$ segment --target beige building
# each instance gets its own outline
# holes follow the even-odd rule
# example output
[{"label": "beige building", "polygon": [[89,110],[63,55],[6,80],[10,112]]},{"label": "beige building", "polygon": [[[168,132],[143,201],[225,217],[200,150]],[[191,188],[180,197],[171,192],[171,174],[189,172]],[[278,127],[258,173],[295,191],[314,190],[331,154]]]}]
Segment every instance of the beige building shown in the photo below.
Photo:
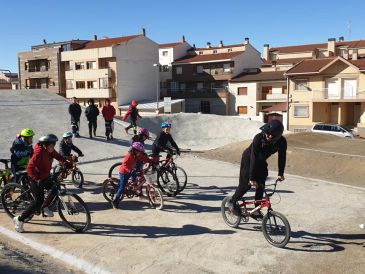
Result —
[{"label": "beige building", "polygon": [[112,103],[116,106],[127,104],[132,100],[152,99],[155,98],[157,81],[156,72],[156,68],[152,65],[158,62],[158,44],[149,39],[144,34],[112,38],[101,39],[88,42],[83,48],[76,51],[64,52],[60,56],[65,69],[66,94],[66,98],[77,97],[80,102],[86,104],[89,98],[93,98],[99,107],[103,105],[105,99],[111,99]]},{"label": "beige building", "polygon": [[18,55],[19,71],[19,83],[20,89],[44,89],[64,96],[65,92],[64,69],[61,64],[61,52],[72,51],[80,48],[88,41],[82,40],[74,40],[48,44],[44,39],[44,44],[31,47],[31,51],[25,52],[20,52]]},{"label": "beige building", "polygon": [[185,99],[185,106],[186,112],[196,112],[209,113],[223,115],[231,115],[230,98],[228,90],[228,81],[241,73],[246,69],[260,67],[262,62],[259,52],[249,43],[249,39],[247,37],[242,44],[232,45],[224,45],[221,40],[217,47],[213,47],[208,42],[206,48],[193,48],[189,50],[187,55],[173,62],[172,71],[172,80],[169,91],[169,95],[173,98]]},{"label": "beige building", "polygon": [[12,73],[8,70],[0,70],[0,90],[5,89],[12,89],[14,90],[19,88],[19,83],[18,74],[16,73]]}]

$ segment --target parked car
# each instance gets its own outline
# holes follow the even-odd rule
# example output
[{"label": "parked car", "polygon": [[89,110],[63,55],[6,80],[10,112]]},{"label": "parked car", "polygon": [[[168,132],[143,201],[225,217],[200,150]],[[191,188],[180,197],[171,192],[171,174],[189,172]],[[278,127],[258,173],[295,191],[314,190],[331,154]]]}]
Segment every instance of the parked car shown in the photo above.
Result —
[{"label": "parked car", "polygon": [[318,123],[314,125],[311,130],[313,132],[321,133],[325,133],[335,135],[341,137],[354,138],[353,134],[344,128],[337,124],[332,124]]}]

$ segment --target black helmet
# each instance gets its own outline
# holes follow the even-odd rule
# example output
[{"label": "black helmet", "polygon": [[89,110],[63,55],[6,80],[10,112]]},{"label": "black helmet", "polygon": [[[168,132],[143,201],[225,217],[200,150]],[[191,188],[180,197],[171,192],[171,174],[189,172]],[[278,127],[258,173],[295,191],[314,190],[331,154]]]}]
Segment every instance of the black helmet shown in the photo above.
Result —
[{"label": "black helmet", "polygon": [[273,138],[272,141],[275,142],[282,136],[284,130],[284,126],[283,125],[280,121],[275,119],[276,120],[272,120],[261,127],[260,128],[263,132],[269,135],[272,135]]},{"label": "black helmet", "polygon": [[58,140],[57,136],[53,134],[48,134],[39,138],[38,142],[42,144],[55,144]]}]

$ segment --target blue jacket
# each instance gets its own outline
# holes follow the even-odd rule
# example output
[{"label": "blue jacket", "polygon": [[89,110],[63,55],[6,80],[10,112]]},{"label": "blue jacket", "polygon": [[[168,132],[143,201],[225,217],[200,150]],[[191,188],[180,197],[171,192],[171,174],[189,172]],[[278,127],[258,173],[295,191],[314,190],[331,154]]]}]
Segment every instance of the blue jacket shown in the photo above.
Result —
[{"label": "blue jacket", "polygon": [[26,168],[29,161],[33,154],[33,148],[31,144],[30,145],[25,142],[22,137],[17,137],[13,143],[11,149],[10,147],[11,157],[11,162],[16,169],[19,170],[23,170]]}]

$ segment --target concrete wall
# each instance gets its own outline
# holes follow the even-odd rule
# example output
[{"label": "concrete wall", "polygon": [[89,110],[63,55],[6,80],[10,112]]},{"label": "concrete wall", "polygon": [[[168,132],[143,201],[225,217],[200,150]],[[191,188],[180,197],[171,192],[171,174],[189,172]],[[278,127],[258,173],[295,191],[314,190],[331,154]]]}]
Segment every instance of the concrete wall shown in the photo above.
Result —
[{"label": "concrete wall", "polygon": [[[257,83],[229,83],[229,94],[231,98],[230,101],[229,114],[232,115],[238,115],[238,106],[247,106],[247,115],[240,115],[245,116],[256,116],[258,112],[257,107],[256,101],[257,97]],[[241,87],[247,87],[247,95],[238,95],[238,88],[240,88]]]}]

